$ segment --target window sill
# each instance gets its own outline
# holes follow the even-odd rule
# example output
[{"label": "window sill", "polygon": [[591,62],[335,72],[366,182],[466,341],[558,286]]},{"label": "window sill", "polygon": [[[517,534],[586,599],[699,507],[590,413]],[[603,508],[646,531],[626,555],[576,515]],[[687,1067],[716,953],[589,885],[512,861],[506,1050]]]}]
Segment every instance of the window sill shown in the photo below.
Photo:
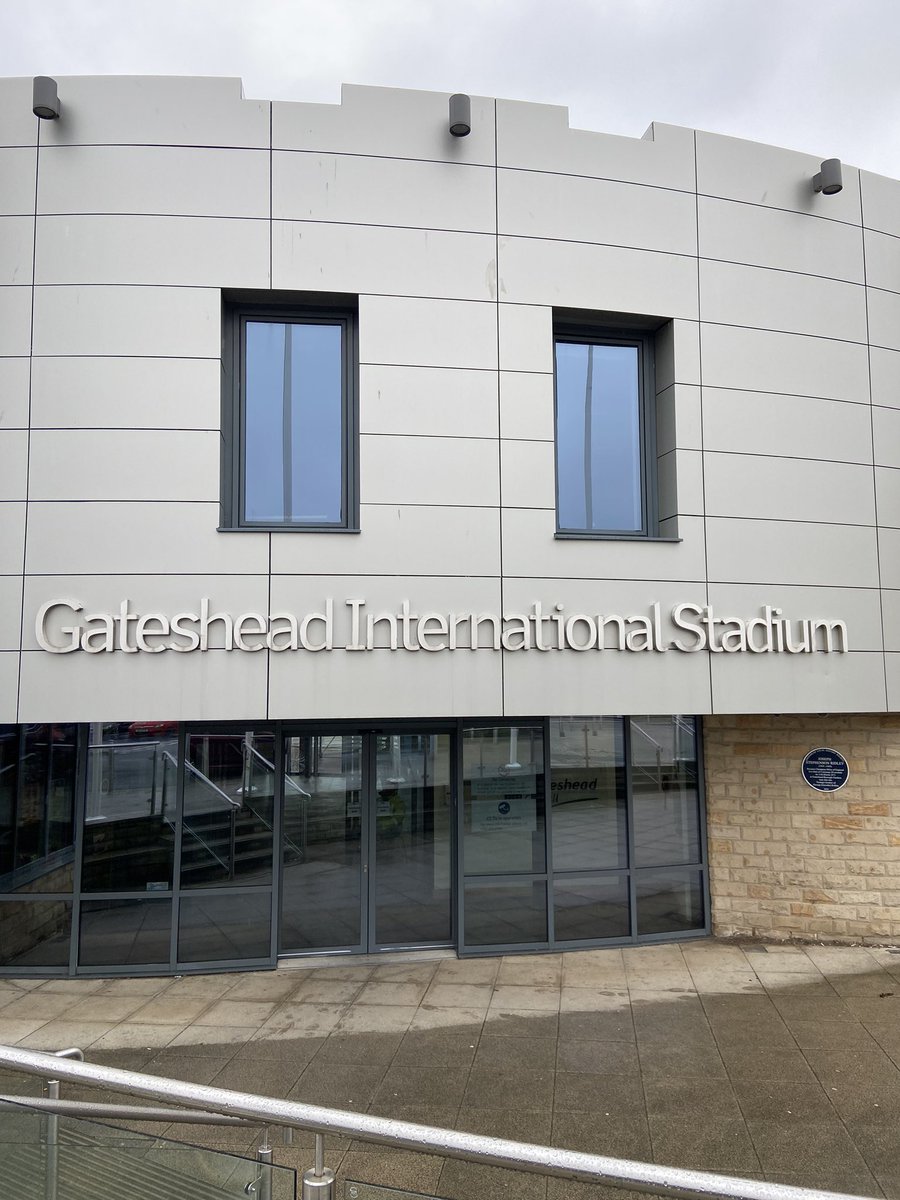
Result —
[{"label": "window sill", "polygon": [[554,535],[554,540],[603,541],[623,541],[633,543],[652,543],[677,544],[683,541],[682,537],[655,536],[627,533],[619,533],[556,531]]},{"label": "window sill", "polygon": [[310,526],[260,525],[252,526],[217,526],[217,533],[251,533],[318,534],[359,534],[362,530],[358,527]]}]

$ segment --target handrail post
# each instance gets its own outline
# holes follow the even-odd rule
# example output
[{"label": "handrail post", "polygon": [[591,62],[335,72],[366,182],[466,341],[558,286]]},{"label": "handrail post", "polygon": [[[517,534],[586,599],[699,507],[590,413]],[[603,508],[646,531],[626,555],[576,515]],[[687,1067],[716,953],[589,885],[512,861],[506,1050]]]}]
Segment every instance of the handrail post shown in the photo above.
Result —
[{"label": "handrail post", "polygon": [[152,759],[151,784],[150,809],[150,817],[156,816],[156,794],[157,772],[157,763],[158,757],[156,748],[158,743],[153,742]]},{"label": "handrail post", "polygon": [[302,1185],[301,1200],[334,1200],[334,1193],[335,1176],[334,1171],[325,1166],[324,1143],[324,1135],[317,1132],[315,1136],[315,1166],[302,1174]]},{"label": "handrail post", "polygon": [[[59,1142],[59,1117],[57,1113],[50,1113],[47,1118],[45,1128],[46,1158],[45,1185],[45,1200],[58,1200]],[[79,1048],[74,1047],[55,1052],[54,1057],[84,1062],[84,1052]],[[46,1096],[51,1100],[60,1100],[60,1081],[56,1079],[46,1079]]]},{"label": "handrail post", "polygon": [[257,1159],[260,1164],[259,1189],[259,1200],[272,1200],[272,1173],[273,1151],[269,1143],[268,1132],[268,1127],[264,1127],[262,1142],[257,1151]]},{"label": "handrail post", "polygon": [[[46,1118],[45,1131],[45,1146],[46,1150],[45,1169],[45,1200],[57,1200],[58,1192],[58,1156],[59,1118],[57,1113],[49,1113]],[[60,1096],[60,1082],[56,1080],[47,1080],[45,1088],[47,1096],[50,1100],[58,1100]]]},{"label": "handrail post", "polygon": [[230,844],[229,851],[230,855],[229,860],[229,879],[235,879],[236,832],[236,810],[232,808],[230,814]]}]

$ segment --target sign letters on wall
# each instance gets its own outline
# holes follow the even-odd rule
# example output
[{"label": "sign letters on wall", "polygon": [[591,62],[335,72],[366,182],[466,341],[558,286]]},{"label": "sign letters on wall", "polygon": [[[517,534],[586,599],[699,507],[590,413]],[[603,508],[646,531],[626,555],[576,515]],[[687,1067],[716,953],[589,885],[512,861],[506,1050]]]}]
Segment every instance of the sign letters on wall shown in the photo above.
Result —
[{"label": "sign letters on wall", "polygon": [[348,598],[338,607],[330,596],[319,610],[300,615],[288,612],[232,614],[214,610],[208,597],[201,599],[196,611],[135,613],[125,598],[116,613],[86,611],[77,599],[53,599],[40,606],[35,621],[35,637],[41,648],[50,653],[186,653],[207,651],[213,645],[245,652],[323,651],[366,652],[382,648],[396,651],[433,653],[483,649],[497,651],[596,651],[709,653],[846,653],[849,649],[846,623],[839,619],[786,618],[779,607],[763,605],[756,616],[748,619],[718,613],[712,605],[684,602],[664,612],[659,602],[652,603],[645,613],[626,615],[569,613],[562,603],[546,607],[536,600],[526,612],[415,612],[405,598],[394,612],[369,612],[364,599]]}]

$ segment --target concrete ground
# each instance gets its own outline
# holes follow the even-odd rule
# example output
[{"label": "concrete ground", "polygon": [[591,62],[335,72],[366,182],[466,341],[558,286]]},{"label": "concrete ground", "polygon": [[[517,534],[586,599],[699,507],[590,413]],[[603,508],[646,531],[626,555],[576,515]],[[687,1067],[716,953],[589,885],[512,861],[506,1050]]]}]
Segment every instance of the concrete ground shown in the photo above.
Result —
[{"label": "concrete ground", "polygon": [[[203,1083],[603,1154],[877,1196],[900,1197],[900,949],[738,945],[710,940],[671,945],[469,960],[441,957],[292,964],[275,972],[117,980],[0,980],[0,1042],[40,1049],[82,1046],[88,1060]],[[612,1197],[612,1191],[331,1139],[328,1159],[342,1178],[461,1200],[496,1196],[564,1198]],[[175,1125],[166,1136],[241,1151],[256,1141],[253,1132]],[[276,1146],[276,1161],[301,1169],[311,1165],[310,1136],[298,1134],[293,1147]],[[98,1093],[63,1086],[63,1096],[97,1099]]]}]

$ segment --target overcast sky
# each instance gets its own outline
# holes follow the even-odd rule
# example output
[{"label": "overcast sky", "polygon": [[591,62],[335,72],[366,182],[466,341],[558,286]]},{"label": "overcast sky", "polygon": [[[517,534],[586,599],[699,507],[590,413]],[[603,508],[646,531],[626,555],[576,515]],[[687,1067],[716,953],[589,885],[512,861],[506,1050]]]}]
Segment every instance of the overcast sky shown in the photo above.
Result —
[{"label": "overcast sky", "polygon": [[568,105],[571,126],[639,136],[652,120],[681,124],[790,147],[900,177],[900,3],[896,0],[316,0],[63,0],[27,5],[18,0],[0,0],[0,75],[135,74],[240,75],[248,97],[338,102],[342,82],[454,91]]}]

